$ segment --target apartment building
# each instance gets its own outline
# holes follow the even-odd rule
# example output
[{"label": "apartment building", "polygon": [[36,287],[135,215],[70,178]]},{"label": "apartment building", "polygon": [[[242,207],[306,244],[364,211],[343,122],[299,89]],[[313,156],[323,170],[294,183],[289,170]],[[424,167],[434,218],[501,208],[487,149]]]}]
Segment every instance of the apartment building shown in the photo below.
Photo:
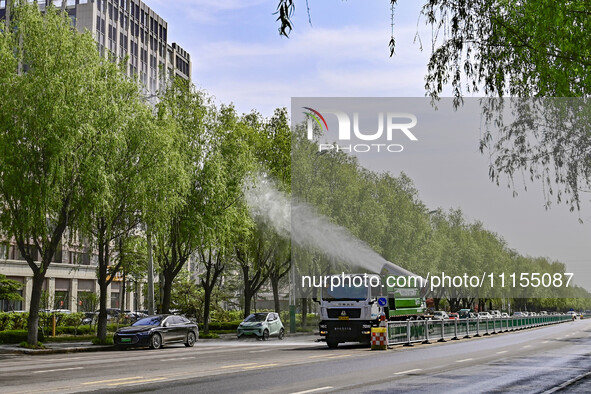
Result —
[{"label": "apartment building", "polygon": [[[90,31],[97,42],[97,47],[101,55],[114,60],[127,62],[127,76],[138,78],[145,90],[145,94],[150,97],[163,88],[174,75],[191,81],[191,63],[190,54],[176,43],[168,44],[168,23],[140,0],[35,0],[42,11],[52,5],[66,11],[79,32]],[[47,273],[43,289],[46,296],[45,307],[52,309],[67,309],[73,311],[90,311],[94,307],[90,305],[88,293],[98,294],[99,289],[96,277],[97,256],[82,244],[68,244],[66,236]],[[21,292],[23,302],[10,302],[0,299],[0,311],[17,310],[27,310],[30,302],[32,283],[32,272],[12,241],[0,242],[0,273],[23,284]],[[124,302],[126,309],[136,310],[144,308],[142,284],[129,283],[123,295],[121,278],[116,277],[109,287],[107,297],[108,307],[117,308]],[[0,0],[0,21],[6,17],[7,0]]]}]

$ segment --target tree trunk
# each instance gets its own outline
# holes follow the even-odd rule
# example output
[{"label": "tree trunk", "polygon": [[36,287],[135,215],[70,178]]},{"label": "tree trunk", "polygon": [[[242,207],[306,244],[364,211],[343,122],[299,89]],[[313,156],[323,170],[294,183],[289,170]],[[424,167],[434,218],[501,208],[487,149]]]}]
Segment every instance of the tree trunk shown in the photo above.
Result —
[{"label": "tree trunk", "polygon": [[126,276],[125,272],[123,272],[120,293],[121,297],[120,310],[122,316],[125,312],[126,291]]},{"label": "tree trunk", "polygon": [[209,335],[209,319],[210,311],[211,295],[213,287],[213,285],[210,289],[209,286],[204,286],[204,293],[203,320],[204,333]]},{"label": "tree trunk", "polygon": [[45,277],[45,271],[40,271],[33,274],[33,283],[31,295],[31,300],[29,310],[29,314],[27,323],[28,327],[27,342],[31,345],[37,345],[38,341],[39,317],[39,309],[42,292],[42,288]]},{"label": "tree trunk", "polygon": [[302,328],[305,328],[307,325],[307,313],[308,299],[309,298],[306,297],[302,298],[302,309],[301,324]]},{"label": "tree trunk", "polygon": [[251,314],[251,304],[252,296],[253,296],[250,291],[245,288],[244,291],[244,318],[245,318]]},{"label": "tree trunk", "polygon": [[274,302],[275,312],[279,314],[280,312],[279,288],[279,278],[275,277],[276,276],[271,276],[271,282],[273,294]]},{"label": "tree trunk", "polygon": [[97,337],[100,342],[105,342],[107,335],[107,310],[106,312],[107,304],[107,287],[106,280],[104,281],[99,280],[100,293],[99,298],[99,314],[97,326]]},{"label": "tree trunk", "polygon": [[171,294],[173,281],[173,277],[167,275],[163,275],[164,283],[160,287],[162,296],[161,301],[162,301],[161,308],[161,313],[166,313],[164,314],[170,313],[171,299]]}]

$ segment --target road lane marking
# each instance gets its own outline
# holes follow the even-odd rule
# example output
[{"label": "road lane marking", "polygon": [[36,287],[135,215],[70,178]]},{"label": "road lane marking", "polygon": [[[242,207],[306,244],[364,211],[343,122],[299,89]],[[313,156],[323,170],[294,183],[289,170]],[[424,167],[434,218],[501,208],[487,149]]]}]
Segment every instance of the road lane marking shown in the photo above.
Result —
[{"label": "road lane marking", "polygon": [[154,382],[158,381],[167,380],[167,378],[163,377],[159,377],[161,378],[155,378],[138,380],[126,381],[125,382],[106,384],[109,386],[118,386],[125,385],[140,384]]},{"label": "road lane marking", "polygon": [[159,361],[176,361],[181,360],[194,359],[197,357],[192,356],[190,357],[184,357],[174,358],[162,359]]},{"label": "road lane marking", "polygon": [[262,349],[264,350],[259,350],[249,351],[249,353],[258,353],[267,352],[275,349]]},{"label": "road lane marking", "polygon": [[274,366],[278,365],[275,363],[271,363],[272,364],[253,365],[255,366],[244,367],[244,370],[246,370],[262,368]]},{"label": "road lane marking", "polygon": [[502,351],[500,351],[495,354],[503,354],[509,352],[506,350]]},{"label": "road lane marking", "polygon": [[345,355],[340,355],[328,356],[325,358],[329,359],[333,359],[345,357],[349,357],[353,355],[350,354],[343,354]]},{"label": "road lane marking", "polygon": [[532,346],[530,345],[525,345],[521,347],[525,349],[525,348],[529,348]]},{"label": "road lane marking", "polygon": [[421,369],[410,369],[412,370],[408,370],[394,373],[394,375],[398,375],[407,374],[423,370]]},{"label": "road lane marking", "polygon": [[316,392],[322,391],[329,390],[333,388],[333,386],[327,386],[323,387],[301,391],[295,392],[291,394],[304,394]]},{"label": "road lane marking", "polygon": [[307,358],[316,358],[329,357],[326,355],[317,355],[315,356],[311,356]]},{"label": "road lane marking", "polygon": [[546,340],[547,341],[543,341],[542,344],[545,344],[550,342]]},{"label": "road lane marking", "polygon": [[225,369],[230,368],[241,367],[253,365],[256,363],[246,363],[244,364],[238,364],[223,366],[220,367],[220,369]]},{"label": "road lane marking", "polygon": [[45,373],[63,371],[76,370],[83,369],[83,367],[71,367],[69,368],[64,368],[47,370],[35,371],[32,372],[34,373]]},{"label": "road lane marking", "polygon": [[133,377],[123,378],[107,380],[95,381],[89,382],[85,382],[81,384],[83,385],[90,385],[106,383],[122,381],[128,380],[132,380],[143,379],[143,377],[141,376],[135,376]]},{"label": "road lane marking", "polygon": [[469,361],[471,361],[474,359],[472,358],[466,358],[468,359],[458,360],[457,359],[456,363],[461,363]]}]

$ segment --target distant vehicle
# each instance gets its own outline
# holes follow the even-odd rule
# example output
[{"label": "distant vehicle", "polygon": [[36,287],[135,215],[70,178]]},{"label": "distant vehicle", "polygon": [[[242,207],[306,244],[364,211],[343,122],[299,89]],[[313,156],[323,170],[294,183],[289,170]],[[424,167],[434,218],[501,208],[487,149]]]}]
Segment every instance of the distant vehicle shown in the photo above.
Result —
[{"label": "distant vehicle", "polygon": [[57,313],[70,314],[72,313],[71,310],[63,309],[53,309],[48,312],[50,313]]},{"label": "distant vehicle", "polygon": [[444,311],[435,311],[433,314],[433,320],[445,320],[449,319],[449,318],[448,314]]},{"label": "distant vehicle", "polygon": [[261,312],[249,315],[244,321],[240,323],[237,329],[237,337],[240,338],[243,336],[255,336],[257,339],[268,340],[270,336],[276,336],[281,340],[284,338],[285,330],[278,314],[274,312]]},{"label": "distant vehicle", "polygon": [[449,319],[455,320],[459,319],[459,314],[454,312],[450,313],[449,314]]},{"label": "distant vehicle", "polygon": [[549,314],[548,313],[547,311],[541,311],[540,314],[541,315],[545,316]]},{"label": "distant vehicle", "polygon": [[501,312],[498,310],[493,310],[489,311],[490,315],[495,318],[500,318],[501,316]]},{"label": "distant vehicle", "polygon": [[501,318],[507,318],[509,317],[508,313],[504,312],[502,313],[501,314]]},{"label": "distant vehicle", "polygon": [[98,313],[94,312],[85,312],[84,318],[82,320],[82,324],[85,325],[90,325],[96,320],[94,319],[98,319]]},{"label": "distant vehicle", "polygon": [[115,345],[119,347],[135,346],[142,347],[149,347],[153,349],[157,349],[168,343],[182,342],[188,347],[192,347],[198,338],[199,334],[197,325],[182,316],[170,315],[154,315],[139,320],[130,326],[118,329],[113,338]]},{"label": "distant vehicle", "polygon": [[469,309],[461,309],[457,312],[458,314],[460,319],[470,318],[471,310]]},{"label": "distant vehicle", "polygon": [[485,311],[486,312],[480,312],[478,313],[478,317],[481,319],[493,319],[493,317],[490,313]]},{"label": "distant vehicle", "polygon": [[475,319],[477,318],[477,314],[473,312],[470,312],[469,314],[469,318],[471,319]]},{"label": "distant vehicle", "polygon": [[519,312],[514,312],[512,316],[513,317],[524,317],[528,316],[523,312],[521,312],[517,311]]}]

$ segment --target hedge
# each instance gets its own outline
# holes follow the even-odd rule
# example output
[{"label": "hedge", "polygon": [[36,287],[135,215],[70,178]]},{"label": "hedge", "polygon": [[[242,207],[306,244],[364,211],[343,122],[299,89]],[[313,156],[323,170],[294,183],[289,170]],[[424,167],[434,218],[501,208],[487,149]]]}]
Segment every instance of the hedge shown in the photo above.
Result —
[{"label": "hedge", "polygon": [[[234,320],[236,321],[226,322],[210,322],[209,325],[209,330],[211,331],[226,330],[236,330],[238,326],[242,321],[243,320]],[[200,323],[198,324],[200,332],[204,329],[203,324],[204,323]]]},{"label": "hedge", "polygon": [[[51,331],[53,323],[53,317],[55,314],[56,320],[56,327],[72,326],[76,326],[80,325],[84,317],[84,313],[74,313],[70,314],[58,313],[51,313],[39,312],[39,327],[43,329],[47,332]],[[0,312],[0,331],[13,330],[26,330],[27,326],[28,312],[16,313],[13,312],[5,313]]]},{"label": "hedge", "polygon": [[[0,331],[0,344],[17,344],[27,340],[27,334],[28,334],[26,330],[7,330],[3,331]],[[43,334],[40,330],[38,333],[38,341],[42,342],[45,339]]]}]

